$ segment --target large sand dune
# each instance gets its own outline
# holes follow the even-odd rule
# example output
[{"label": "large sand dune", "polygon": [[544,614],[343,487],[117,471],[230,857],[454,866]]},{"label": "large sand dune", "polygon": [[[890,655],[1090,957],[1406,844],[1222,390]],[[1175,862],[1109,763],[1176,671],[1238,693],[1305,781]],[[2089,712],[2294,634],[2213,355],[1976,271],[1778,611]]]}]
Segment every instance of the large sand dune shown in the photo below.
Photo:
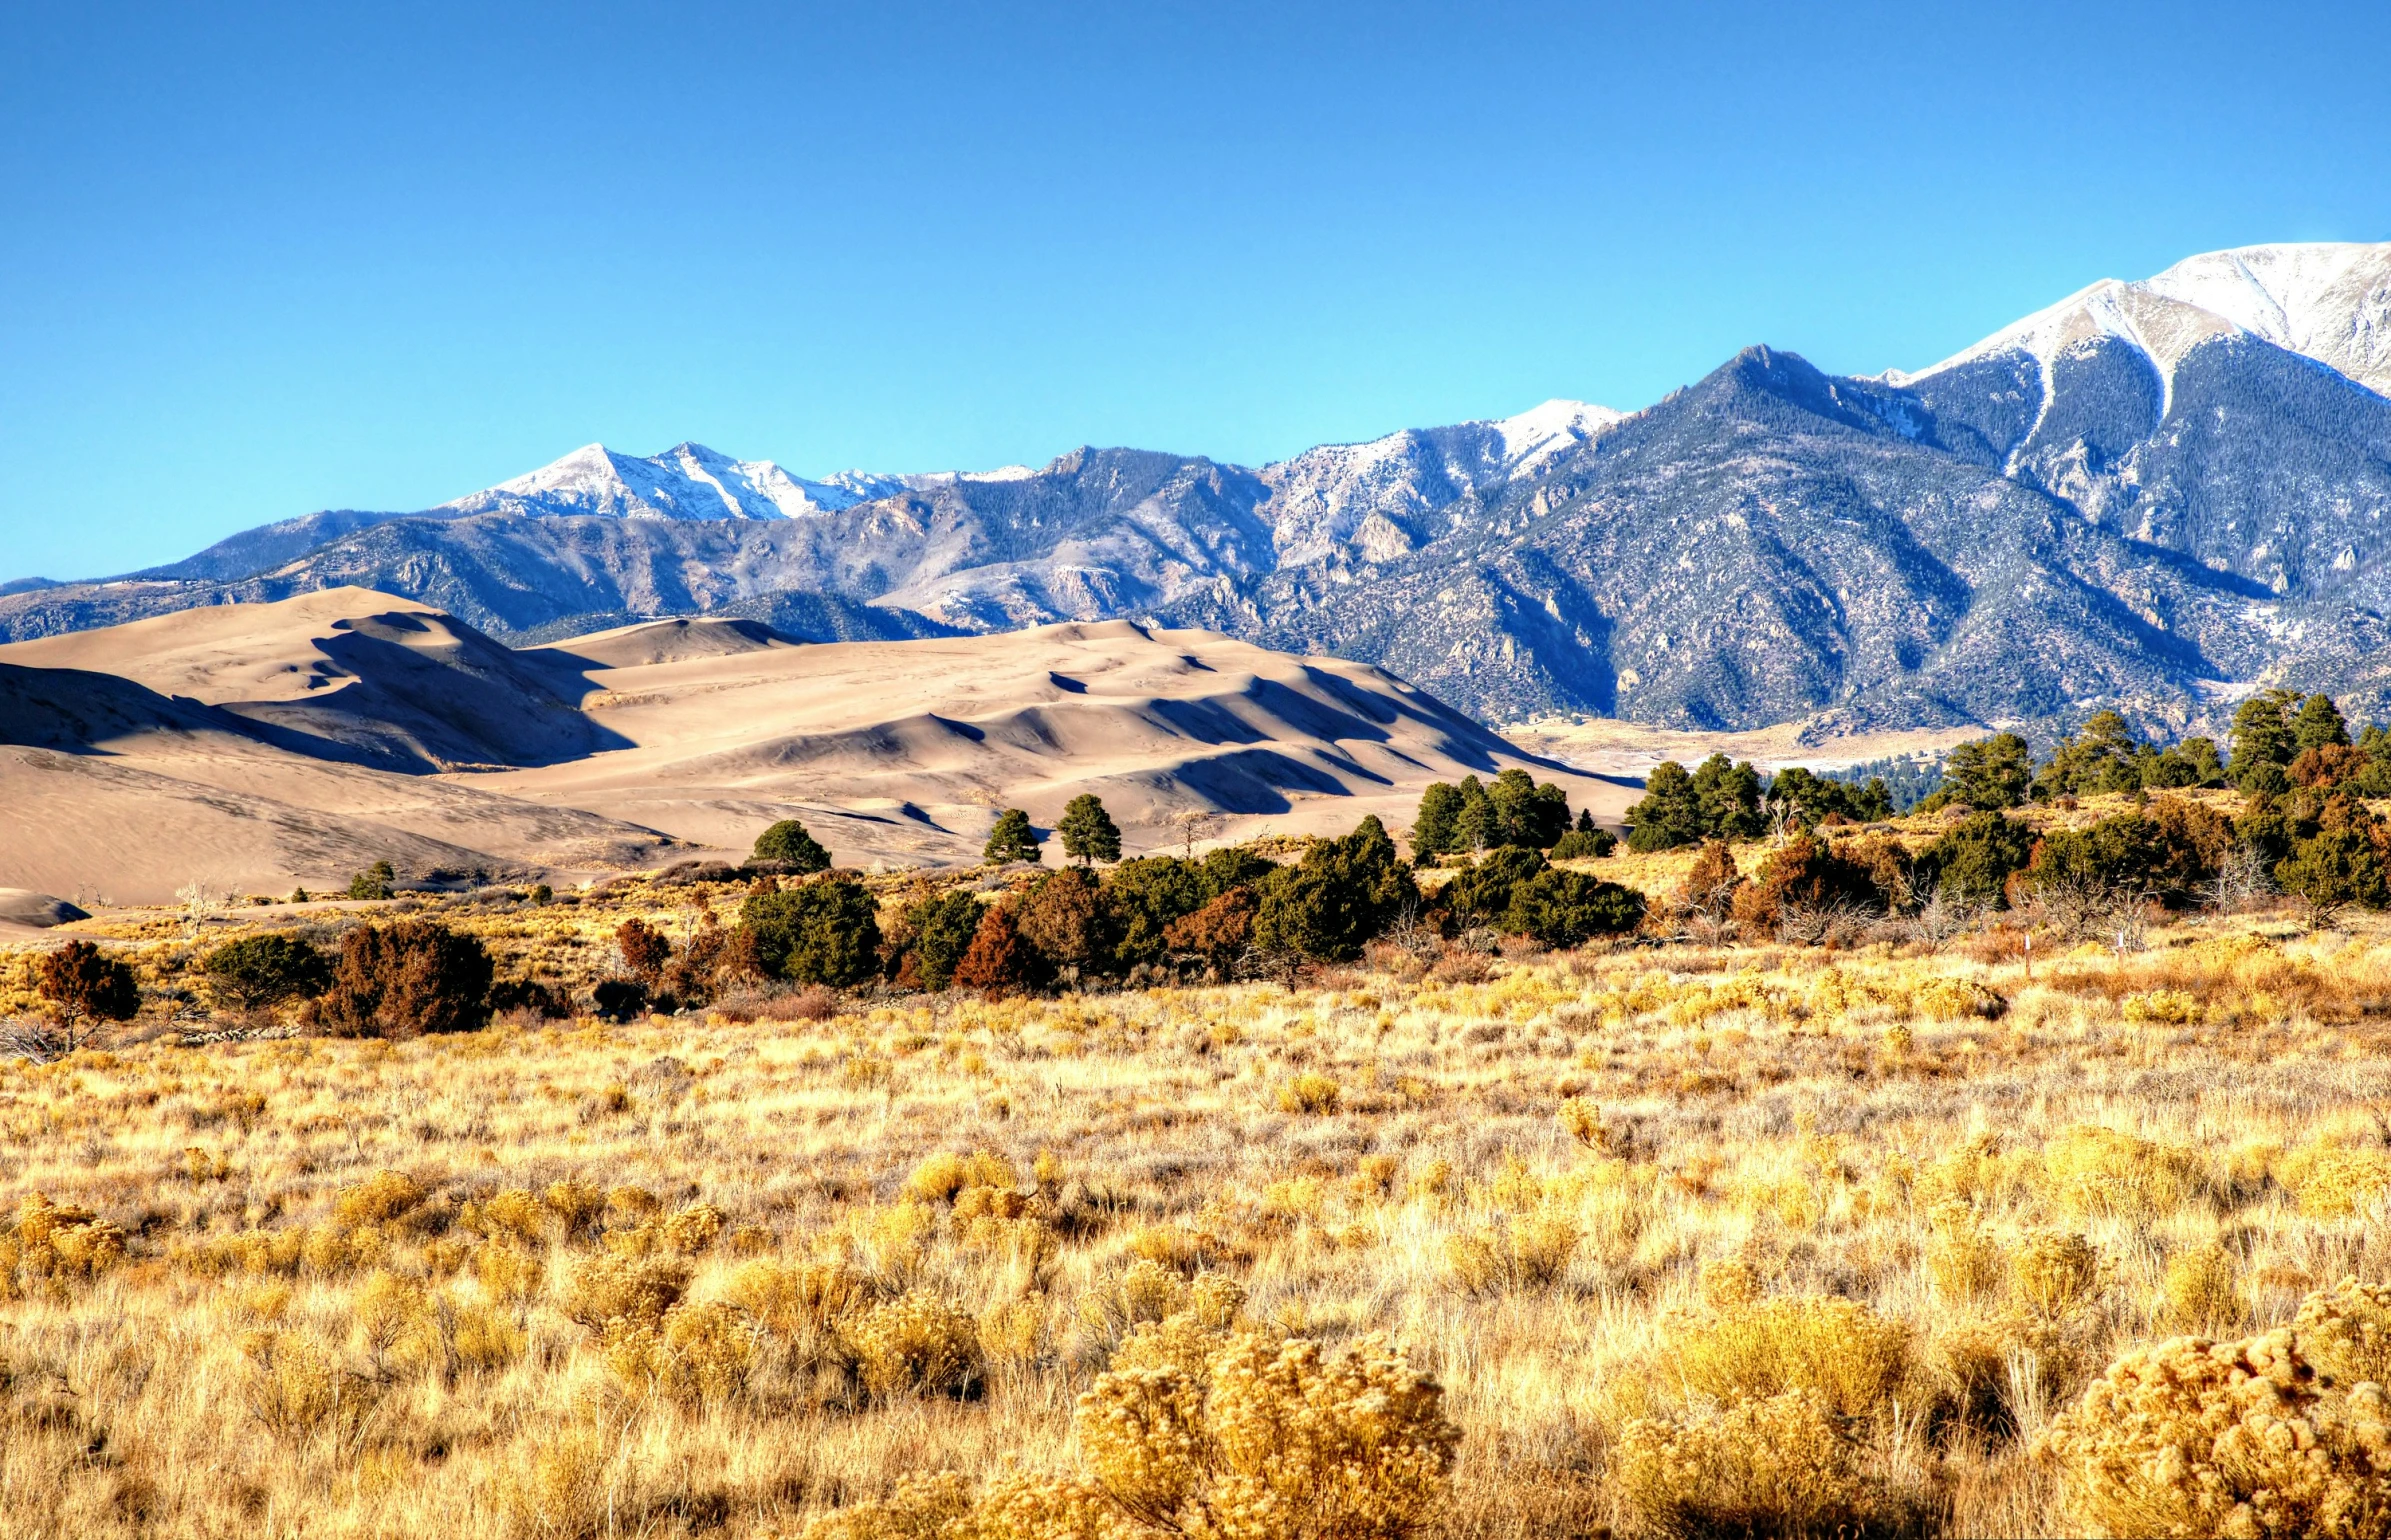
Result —
[{"label": "large sand dune", "polygon": [[739,855],[774,818],[800,816],[844,863],[970,862],[998,808],[1019,805],[1047,824],[1081,791],[1101,795],[1136,851],[1198,841],[1342,830],[1372,812],[1400,832],[1426,783],[1523,764],[1613,822],[1634,788],[1539,762],[1428,696],[1364,664],[1280,654],[1204,632],[1152,630],[1117,621],[957,639],[801,645],[752,622],[664,621],[513,653],[437,610],[353,588],[270,605],[227,606],[0,648],[0,822],[0,884],[123,902],[161,900],[190,880],[257,893],[328,884],[381,857],[410,872],[596,872],[715,851]]}]

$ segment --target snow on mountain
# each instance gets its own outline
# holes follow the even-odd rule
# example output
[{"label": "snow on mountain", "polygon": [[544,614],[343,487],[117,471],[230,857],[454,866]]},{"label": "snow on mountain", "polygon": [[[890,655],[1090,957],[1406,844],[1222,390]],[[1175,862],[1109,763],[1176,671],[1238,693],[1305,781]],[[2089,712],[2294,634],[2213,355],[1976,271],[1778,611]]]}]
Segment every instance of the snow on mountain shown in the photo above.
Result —
[{"label": "snow on mountain", "polygon": [[1320,446],[1263,468],[1260,474],[1274,494],[1262,513],[1273,523],[1281,563],[1305,563],[1347,549],[1370,561],[1393,560],[1443,533],[1436,517],[1474,493],[1485,493],[1535,473],[1615,426],[1626,415],[1607,407],[1555,399],[1506,419],[1472,421],[1443,428],[1407,429],[1364,443]]},{"label": "snow on mountain", "polygon": [[1914,384],[1961,367],[2012,353],[2030,354],[2047,370],[2062,355],[2107,337],[2123,341],[2149,357],[2163,385],[2170,385],[2176,367],[2196,346],[2214,338],[2246,335],[2310,358],[2381,394],[2391,395],[2391,243],[2281,243],[2200,254],[2143,281],[2101,280],[1915,375],[1893,370],[1883,377],[1893,384]]},{"label": "snow on mountain", "polygon": [[525,475],[440,506],[438,514],[596,515],[694,520],[795,518],[838,511],[903,489],[898,478],[849,471],[819,482],[794,476],[773,462],[736,460],[704,446],[686,442],[653,457],[635,458],[593,443]]},{"label": "snow on mountain", "polygon": [[1555,456],[1572,450],[1622,421],[1627,414],[1608,407],[1557,398],[1512,417],[1481,424],[1464,424],[1491,428],[1502,441],[1508,469],[1514,476],[1537,468]]}]

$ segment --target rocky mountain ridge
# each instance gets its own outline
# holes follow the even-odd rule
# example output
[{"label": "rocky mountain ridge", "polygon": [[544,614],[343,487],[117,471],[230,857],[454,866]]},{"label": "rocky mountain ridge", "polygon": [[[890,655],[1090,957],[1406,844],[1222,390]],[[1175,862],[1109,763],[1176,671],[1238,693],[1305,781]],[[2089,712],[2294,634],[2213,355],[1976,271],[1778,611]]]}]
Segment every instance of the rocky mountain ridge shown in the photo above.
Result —
[{"label": "rocky mountain ridge", "polygon": [[1633,415],[1562,401],[1517,416],[1317,448],[1258,469],[1148,450],[1082,448],[1031,471],[810,480],[687,444],[645,461],[590,447],[527,476],[416,515],[322,513],[243,534],[181,564],[112,583],[61,585],[0,596],[0,636],[41,635],[201,604],[268,600],[344,583],[406,593],[517,644],[674,613],[746,616],[811,639],[923,635],[1119,617],[1204,626],[1276,647],[1377,662],[1489,720],[1572,710],[1684,727],[1740,728],[1807,719],[1820,729],[2002,722],[2055,728],[2112,704],[2158,731],[2207,725],[2262,683],[2328,688],[2391,708],[2385,514],[2391,495],[2391,244],[2257,247],[2196,257],[2141,283],[2100,282],[1921,373],[1841,379],[1768,347],[1749,349],[1701,381]]}]

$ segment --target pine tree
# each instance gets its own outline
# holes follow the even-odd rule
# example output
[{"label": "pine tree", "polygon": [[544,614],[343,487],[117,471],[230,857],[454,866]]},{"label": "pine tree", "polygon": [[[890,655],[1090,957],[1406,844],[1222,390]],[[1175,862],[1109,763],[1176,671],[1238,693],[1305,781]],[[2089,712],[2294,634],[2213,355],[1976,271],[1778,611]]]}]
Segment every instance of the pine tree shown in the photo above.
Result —
[{"label": "pine tree", "polygon": [[2350,744],[2350,739],[2345,720],[2332,698],[2317,692],[2306,699],[2291,724],[2294,754],[2315,748]]},{"label": "pine tree", "polygon": [[1425,789],[1409,836],[1414,859],[1427,860],[1458,848],[1458,819],[1465,801],[1460,789],[1451,783],[1436,782]]},{"label": "pine tree", "polygon": [[1699,842],[1707,833],[1702,809],[1693,787],[1692,780],[1682,765],[1672,760],[1657,764],[1647,777],[1644,797],[1625,814],[1630,828],[1629,845],[1632,850],[1646,853]]},{"label": "pine tree", "polygon": [[831,863],[829,854],[796,819],[785,819],[771,825],[756,841],[753,853],[754,860],[784,862],[803,874],[827,870]]},{"label": "pine tree", "polygon": [[1121,858],[1120,833],[1096,795],[1083,793],[1071,800],[1056,828],[1061,839],[1066,857],[1080,861],[1084,866],[1093,861],[1115,862]]},{"label": "pine tree", "polygon": [[983,851],[983,860],[991,864],[1041,861],[1043,840],[1035,831],[1026,812],[1016,807],[1002,810],[995,822]]}]

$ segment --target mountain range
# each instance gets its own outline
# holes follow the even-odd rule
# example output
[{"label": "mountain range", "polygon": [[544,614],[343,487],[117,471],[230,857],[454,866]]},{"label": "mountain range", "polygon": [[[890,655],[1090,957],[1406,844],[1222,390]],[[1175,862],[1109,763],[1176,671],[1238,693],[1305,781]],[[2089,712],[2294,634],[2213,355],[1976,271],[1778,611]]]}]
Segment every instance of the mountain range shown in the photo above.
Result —
[{"label": "mountain range", "polygon": [[1115,618],[1216,630],[1285,651],[1327,653],[1381,665],[1488,721],[1573,711],[1697,729],[1805,722],[1813,732],[1996,723],[2051,730],[2113,705],[2153,732],[2212,727],[2249,689],[2276,683],[2333,690],[2360,711],[2391,715],[2391,534],[2391,243],[2256,246],[2193,257],[2146,281],[2097,283],[1921,372],[1836,377],[1771,347],[1749,347],[1701,380],[1632,415],[1560,400],[1519,415],[1312,449],[1259,468],[1148,450],[1079,448],[1033,470],[808,478],[687,443],[645,460],[590,446],[528,475],[419,513],[322,512],[251,530],[170,566],[97,583],[16,583],[0,599],[0,639],[38,637],[202,605],[271,600],[347,584],[407,595],[518,646],[678,613],[752,619],[805,639],[895,639]]}]

